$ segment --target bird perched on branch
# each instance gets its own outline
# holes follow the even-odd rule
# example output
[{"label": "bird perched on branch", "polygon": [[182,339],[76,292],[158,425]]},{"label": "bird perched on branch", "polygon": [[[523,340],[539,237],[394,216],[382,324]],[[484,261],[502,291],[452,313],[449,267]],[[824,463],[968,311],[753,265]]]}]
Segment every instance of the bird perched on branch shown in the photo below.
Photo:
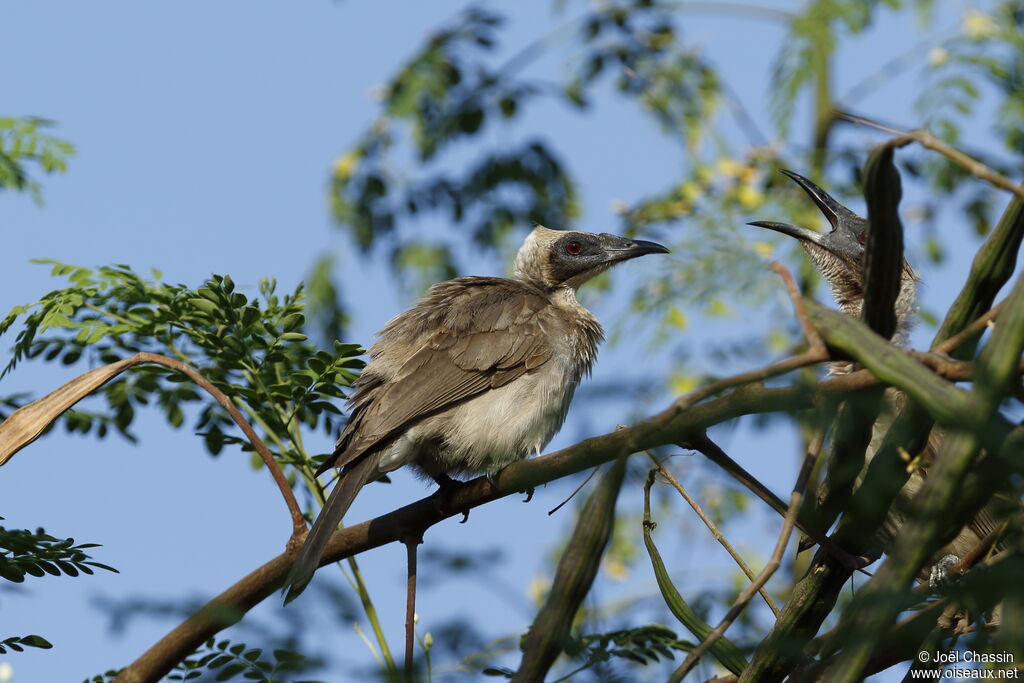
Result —
[{"label": "bird perched on branch", "polygon": [[[864,257],[868,220],[852,212],[807,178],[787,170],[781,170],[806,192],[825,216],[831,227],[830,232],[822,233],[792,224],[756,220],[749,225],[770,229],[797,239],[830,286],[837,304],[848,315],[860,318],[864,301]],[[997,500],[987,505],[937,553],[930,571],[921,574],[934,585],[945,579],[945,571],[978,545],[987,534],[998,527],[999,521],[1004,515]],[[915,496],[923,485],[928,472],[920,467],[913,471],[891,506],[884,522],[878,533],[878,541],[885,552],[891,548],[906,518],[912,512]],[[900,290],[894,306],[898,324],[891,341],[899,345],[907,345],[916,306],[917,276],[904,259]],[[907,398],[904,393],[889,389],[885,411],[876,422],[865,457],[868,462],[874,457],[895,416],[903,407]],[[931,463],[946,434],[940,427],[934,427],[919,461]],[[831,374],[844,374],[852,369],[851,362],[832,363]]]},{"label": "bird perched on branch", "polygon": [[643,255],[670,251],[660,244],[605,234],[553,230],[537,226],[517,253],[514,279],[491,277],[462,277],[434,285],[414,307],[392,319],[381,332],[350,399],[351,417],[332,454],[316,473],[341,467],[339,480],[312,527],[286,581],[286,603],[302,592],[318,565],[325,545],[363,485],[407,464],[444,487],[452,483],[452,474],[491,474],[531,453],[539,453],[561,426],[579,380],[590,371],[603,333],[599,322],[576,300],[575,289],[613,265]]}]

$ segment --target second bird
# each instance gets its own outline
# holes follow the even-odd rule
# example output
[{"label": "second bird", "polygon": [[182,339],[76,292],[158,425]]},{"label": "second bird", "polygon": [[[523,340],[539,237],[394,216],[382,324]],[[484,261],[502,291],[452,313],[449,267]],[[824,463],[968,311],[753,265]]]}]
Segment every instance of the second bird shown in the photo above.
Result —
[{"label": "second bird", "polygon": [[350,400],[351,416],[332,455],[317,472],[341,467],[339,480],[312,527],[286,581],[286,603],[298,596],[311,579],[327,542],[363,485],[409,463],[442,486],[451,483],[451,474],[491,474],[531,453],[539,453],[562,425],[579,379],[590,372],[603,333],[599,322],[574,296],[578,287],[615,264],[646,254],[669,252],[662,244],[616,236],[536,227],[516,254],[515,279],[491,277],[462,277],[434,285],[416,306],[392,319],[381,332]]}]

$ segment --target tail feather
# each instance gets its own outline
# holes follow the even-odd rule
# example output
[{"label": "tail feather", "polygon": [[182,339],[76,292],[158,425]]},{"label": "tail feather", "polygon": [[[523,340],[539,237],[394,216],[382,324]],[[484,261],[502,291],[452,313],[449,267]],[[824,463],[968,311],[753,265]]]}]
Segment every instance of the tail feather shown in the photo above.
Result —
[{"label": "tail feather", "polygon": [[358,462],[346,472],[335,486],[326,503],[317,517],[300,550],[285,582],[286,595],[284,601],[285,605],[296,598],[306,588],[319,564],[325,546],[362,487],[368,482],[377,471],[377,454],[371,454]]}]

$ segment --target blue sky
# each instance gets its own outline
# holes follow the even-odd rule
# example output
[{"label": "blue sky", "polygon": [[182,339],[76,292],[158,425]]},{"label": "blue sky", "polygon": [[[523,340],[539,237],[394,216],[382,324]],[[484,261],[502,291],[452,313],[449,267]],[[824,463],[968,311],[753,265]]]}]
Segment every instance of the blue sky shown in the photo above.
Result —
[{"label": "blue sky", "polygon": [[[384,82],[431,30],[464,6],[459,2],[246,3],[235,0],[215,3],[11,3],[5,9],[3,115],[41,115],[59,122],[55,132],[79,148],[66,175],[44,178],[45,205],[37,208],[27,196],[0,193],[0,227],[9,242],[0,253],[0,312],[29,301],[56,286],[45,267],[27,263],[35,257],[88,265],[127,263],[142,271],[158,267],[169,281],[197,285],[211,273],[225,273],[254,289],[260,276],[274,275],[286,290],[306,276],[315,258],[327,250],[337,256],[337,277],[353,320],[350,340],[366,344],[387,319],[410,303],[381,262],[363,263],[327,215],[326,184],[332,163],[376,114],[371,88]],[[117,567],[122,574],[74,579],[46,577],[0,592],[4,636],[38,633],[53,641],[55,650],[9,655],[16,683],[77,680],[130,662],[167,630],[172,621],[135,619],[123,633],[112,633],[96,601],[142,595],[170,601],[211,596],[281,550],[289,532],[288,519],[268,476],[250,471],[247,456],[227,451],[216,460],[204,455],[194,435],[168,430],[156,414],[142,414],[139,445],[50,433],[0,470],[0,513],[9,527],[45,527],[55,534],[103,544],[94,558]],[[546,516],[568,487],[550,486],[529,506],[510,498],[473,512],[469,525],[446,523],[429,532],[427,542],[450,548],[490,548],[499,537],[505,553],[492,587],[440,581],[420,592],[421,630],[466,611],[494,638],[524,630],[531,614],[528,591],[572,515]],[[577,227],[598,232],[617,229],[610,201],[635,199],[651,191],[650,178],[672,178],[681,164],[678,153],[632,105],[604,95],[598,107],[583,116],[552,105],[538,110],[507,132],[488,132],[491,138],[537,132],[556,142],[580,181],[584,212]],[[683,22],[686,39],[702,44],[765,132],[772,130],[766,109],[768,70],[784,31],[775,23],[695,12]],[[791,481],[795,439],[787,429],[761,434],[745,424],[720,436],[739,459],[782,493]],[[854,84],[904,49],[916,25],[884,14],[881,23],[841,51],[836,80]],[[394,649],[401,649],[404,549],[395,545],[361,557]],[[925,276],[925,304],[942,310],[960,285],[976,241],[952,221],[941,225],[951,253],[942,278]],[[704,537],[691,543],[666,543],[674,570],[707,582],[733,568]],[[894,122],[915,122],[906,84],[921,72],[915,69],[856,104],[858,109]],[[581,435],[608,432],[637,399],[626,395],[619,404],[574,412],[552,449]],[[399,475],[396,486],[366,490],[353,509],[352,519],[378,514],[426,493],[420,483]],[[520,45],[552,22],[549,3],[518,3],[497,8],[511,17],[505,46]],[[73,376],[69,368],[27,363],[0,385],[0,393],[48,391]],[[345,661],[373,662],[354,630],[310,636],[309,648]],[[601,597],[650,595],[654,584],[642,562],[627,582],[604,581]],[[635,357],[625,343],[604,351],[594,380],[609,380]],[[760,538],[744,544],[754,557],[765,557],[777,525],[767,516],[750,522]],[[690,332],[698,349],[721,331],[756,323],[756,316]],[[310,592],[292,606],[306,620],[327,624]],[[622,281],[644,277],[645,268],[671,268],[668,260],[623,268]],[[557,53],[535,66],[556,81],[562,72]],[[939,23],[956,23],[961,5],[949,2]],[[482,258],[480,274],[502,273],[503,264]],[[595,312],[612,320],[615,301],[601,300]],[[866,149],[878,137],[858,130]],[[702,534],[687,521],[676,526],[686,533]],[[271,618],[275,612],[260,607],[253,616]],[[984,127],[970,142],[989,142]]]}]

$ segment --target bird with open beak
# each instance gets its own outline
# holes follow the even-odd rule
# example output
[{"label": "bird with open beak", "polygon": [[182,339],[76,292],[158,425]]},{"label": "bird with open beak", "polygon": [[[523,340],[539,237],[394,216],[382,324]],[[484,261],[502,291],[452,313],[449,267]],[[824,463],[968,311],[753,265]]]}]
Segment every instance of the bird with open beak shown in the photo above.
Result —
[{"label": "bird with open beak", "polygon": [[[810,197],[823,213],[831,227],[830,232],[822,233],[802,227],[780,222],[754,221],[750,225],[769,229],[796,238],[829,284],[838,305],[848,315],[860,318],[864,297],[864,259],[866,234],[870,227],[868,220],[856,214],[838,202],[816,184],[796,173],[784,169],[780,171],[793,179]],[[933,567],[920,576],[933,585],[944,581],[946,570],[979,544],[986,534],[998,527],[1007,512],[995,497],[933,557]],[[887,517],[878,533],[878,540],[883,550],[889,551],[904,521],[914,508],[913,499],[923,484],[926,473],[918,468],[911,475],[890,508]],[[908,263],[904,261],[900,291],[894,306],[898,324],[892,339],[894,343],[906,346],[915,311],[917,277]],[[896,414],[902,409],[907,395],[890,388],[886,393],[886,408],[874,425],[872,438],[865,455],[869,463],[877,451]],[[945,436],[945,431],[936,426],[930,433],[921,461],[931,463]],[[835,363],[830,371],[834,374],[847,373],[853,366],[849,363]]]},{"label": "bird with open beak", "polygon": [[538,226],[530,233],[515,257],[515,278],[461,277],[434,285],[414,307],[389,321],[370,350],[370,360],[357,382],[349,403],[351,416],[332,453],[316,474],[340,467],[339,479],[298,554],[286,582],[286,603],[303,591],[320,561],[324,547],[361,488],[367,483],[407,464],[444,487],[452,483],[451,475],[493,474],[507,465],[542,450],[562,425],[579,379],[590,373],[603,332],[596,318],[576,300],[576,288],[614,265],[644,255],[670,251],[660,244],[605,234],[553,230]]},{"label": "bird with open beak", "polygon": [[[841,204],[810,180],[789,170],[779,169],[782,173],[794,180],[809,196],[825,217],[831,228],[828,232],[819,232],[804,227],[772,221],[753,221],[749,225],[769,229],[796,238],[830,286],[837,304],[844,313],[856,318],[861,316],[864,297],[864,257],[866,237],[869,226],[868,221]],[[904,258],[900,290],[895,306],[898,325],[892,341],[906,345],[913,322],[918,277]]]}]

